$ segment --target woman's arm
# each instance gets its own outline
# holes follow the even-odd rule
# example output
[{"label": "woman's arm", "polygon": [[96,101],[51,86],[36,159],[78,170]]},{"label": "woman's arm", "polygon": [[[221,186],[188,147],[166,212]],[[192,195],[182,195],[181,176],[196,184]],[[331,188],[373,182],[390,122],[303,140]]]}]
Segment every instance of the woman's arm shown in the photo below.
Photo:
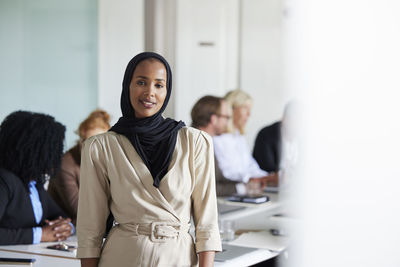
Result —
[{"label": "woman's arm", "polygon": [[96,267],[98,266],[99,258],[82,258],[81,261],[81,267]]},{"label": "woman's arm", "polygon": [[191,197],[193,212],[193,219],[196,229],[196,252],[200,254],[202,252],[222,251],[218,224],[217,201],[215,187],[215,175],[213,151],[213,146],[211,137],[200,133],[194,145],[194,172],[193,170],[194,185]]},{"label": "woman's arm", "polygon": [[214,263],[215,251],[204,251],[199,253],[199,267],[210,267],[214,266]]},{"label": "woman's arm", "polygon": [[81,171],[81,177],[85,177],[80,184],[76,232],[78,240],[77,258],[99,258],[101,253],[103,238],[105,231],[107,218],[110,212],[108,204],[110,197],[110,183],[108,179],[106,164],[105,152],[100,141],[95,136],[85,141],[82,152]]}]

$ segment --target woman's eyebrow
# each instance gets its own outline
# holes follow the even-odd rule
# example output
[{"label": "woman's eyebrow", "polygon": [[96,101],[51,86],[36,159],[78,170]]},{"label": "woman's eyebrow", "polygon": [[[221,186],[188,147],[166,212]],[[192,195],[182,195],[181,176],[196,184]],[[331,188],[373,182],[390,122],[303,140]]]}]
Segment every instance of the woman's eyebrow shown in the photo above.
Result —
[{"label": "woman's eyebrow", "polygon": [[140,79],[149,79],[145,76],[137,76],[133,78]]},{"label": "woman's eyebrow", "polygon": [[[147,79],[145,80],[150,79],[148,77],[144,76],[136,76],[133,78],[138,79]],[[161,82],[165,82],[165,79],[154,79],[157,81]]]}]

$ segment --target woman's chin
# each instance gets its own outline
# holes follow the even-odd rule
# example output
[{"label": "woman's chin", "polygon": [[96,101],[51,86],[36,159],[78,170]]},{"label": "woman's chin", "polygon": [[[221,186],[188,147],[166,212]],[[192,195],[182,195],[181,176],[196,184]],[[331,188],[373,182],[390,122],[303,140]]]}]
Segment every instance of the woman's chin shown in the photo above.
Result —
[{"label": "woman's chin", "polygon": [[152,109],[153,110],[147,109],[143,110],[141,112],[137,112],[136,115],[137,118],[143,118],[150,117],[157,113],[157,111]]}]

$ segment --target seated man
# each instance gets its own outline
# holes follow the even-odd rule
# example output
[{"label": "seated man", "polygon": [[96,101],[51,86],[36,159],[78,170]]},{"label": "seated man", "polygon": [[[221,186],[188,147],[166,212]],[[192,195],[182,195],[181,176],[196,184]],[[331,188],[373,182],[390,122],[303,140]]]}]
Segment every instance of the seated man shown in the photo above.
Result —
[{"label": "seated man", "polygon": [[63,150],[63,144],[65,129],[63,125],[55,121],[53,117],[47,115],[22,111],[17,111],[7,116],[0,127],[0,245],[28,244],[64,240],[69,237],[74,229],[69,218],[64,218],[64,213],[50,197],[43,187],[46,180],[54,174],[59,166]]},{"label": "seated man", "polygon": [[[197,128],[206,132],[211,136],[217,136],[222,134],[226,132],[227,127],[230,116],[229,110],[227,104],[223,98],[208,95],[199,99],[195,104],[192,109],[191,113],[192,123],[192,127]],[[224,178],[218,166],[217,161],[215,161],[216,181],[216,188],[217,196],[224,196],[231,195],[236,192],[235,185],[236,187],[237,182]]]},{"label": "seated man", "polygon": [[264,187],[268,185],[277,185],[277,176],[273,173],[269,173],[261,169],[253,157],[248,147],[246,139],[244,135],[246,126],[250,115],[253,101],[250,95],[238,89],[228,92],[224,98],[229,108],[232,112],[232,119],[228,125],[228,129],[227,133],[222,134],[213,138],[215,155],[220,169],[224,177],[232,181],[236,182],[236,193],[241,194],[257,194],[261,193]]}]

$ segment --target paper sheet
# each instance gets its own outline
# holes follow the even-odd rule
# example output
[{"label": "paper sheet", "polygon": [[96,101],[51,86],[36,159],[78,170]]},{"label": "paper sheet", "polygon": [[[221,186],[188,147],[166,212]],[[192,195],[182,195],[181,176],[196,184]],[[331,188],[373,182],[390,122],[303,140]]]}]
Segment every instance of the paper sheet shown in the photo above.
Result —
[{"label": "paper sheet", "polygon": [[228,243],[234,245],[248,247],[260,248],[267,249],[280,252],[286,248],[289,242],[289,238],[282,236],[274,236],[268,231],[261,231],[257,232],[250,232],[241,234],[239,237]]}]

